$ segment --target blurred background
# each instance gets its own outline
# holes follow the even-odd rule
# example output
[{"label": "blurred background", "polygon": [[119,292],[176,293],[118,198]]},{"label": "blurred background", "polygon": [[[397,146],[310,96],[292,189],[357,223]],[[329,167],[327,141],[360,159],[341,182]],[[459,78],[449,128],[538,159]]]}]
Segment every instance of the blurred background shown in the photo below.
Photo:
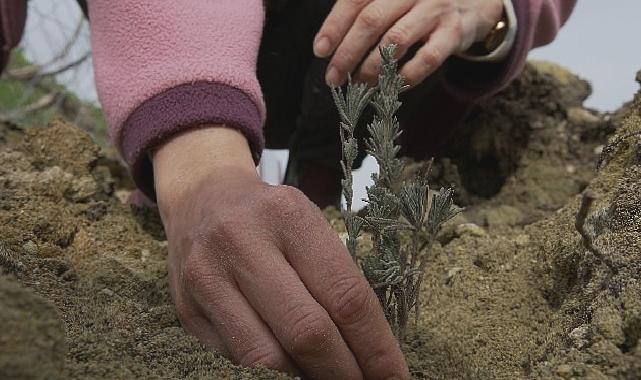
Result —
[{"label": "blurred background", "polygon": [[[105,124],[101,114],[93,80],[89,29],[75,0],[30,0],[26,31],[20,49],[15,53],[9,68],[0,81],[0,120],[17,124],[43,124],[56,115],[61,115],[92,133],[99,144],[108,146]],[[631,98],[637,88],[633,78],[641,66],[641,51],[639,47],[641,24],[638,20],[641,10],[641,0],[620,0],[613,2],[598,0],[581,0],[569,21],[553,44],[533,51],[530,58],[548,60],[561,64],[592,83],[593,93],[585,105],[603,111],[613,111]],[[278,183],[286,170],[287,151],[266,151],[259,171],[268,182]],[[354,180],[357,187],[355,199],[363,198],[365,185],[369,184],[369,174],[377,169],[373,159],[368,158]]]}]

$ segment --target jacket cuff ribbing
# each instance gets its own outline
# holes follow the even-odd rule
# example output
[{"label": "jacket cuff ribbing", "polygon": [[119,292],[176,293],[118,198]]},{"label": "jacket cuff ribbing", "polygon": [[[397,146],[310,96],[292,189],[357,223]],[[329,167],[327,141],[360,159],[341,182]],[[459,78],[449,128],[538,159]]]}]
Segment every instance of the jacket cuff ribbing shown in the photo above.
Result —
[{"label": "jacket cuff ribbing", "polygon": [[178,133],[207,124],[223,124],[227,127],[236,129],[246,137],[256,164],[260,159],[264,142],[260,109],[246,93],[234,87],[214,82],[199,81],[173,87],[154,96],[141,104],[132,112],[124,123],[120,134],[119,147],[137,186],[150,199],[155,200],[153,171],[150,152]]}]

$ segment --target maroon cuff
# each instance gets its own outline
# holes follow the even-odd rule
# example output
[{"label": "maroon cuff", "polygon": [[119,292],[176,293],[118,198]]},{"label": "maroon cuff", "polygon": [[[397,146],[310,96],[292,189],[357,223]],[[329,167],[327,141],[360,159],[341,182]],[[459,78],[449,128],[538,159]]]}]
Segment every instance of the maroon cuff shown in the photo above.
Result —
[{"label": "maroon cuff", "polygon": [[474,62],[455,57],[450,58],[444,66],[443,84],[450,93],[461,101],[475,101],[480,98],[493,95],[508,85],[524,68],[527,56],[531,47],[528,41],[528,32],[531,27],[528,15],[529,9],[529,0],[512,0],[518,23],[514,44],[508,56],[502,62]]},{"label": "maroon cuff", "polygon": [[204,124],[223,124],[227,127],[238,129],[247,139],[254,159],[258,164],[264,144],[262,129],[262,122],[259,109],[249,96],[239,89],[215,82],[200,81],[179,85],[154,96],[137,107],[124,123],[119,142],[119,148],[130,169],[131,174],[138,188],[151,199],[155,200],[153,170],[149,152],[176,134],[191,128],[196,128]]}]

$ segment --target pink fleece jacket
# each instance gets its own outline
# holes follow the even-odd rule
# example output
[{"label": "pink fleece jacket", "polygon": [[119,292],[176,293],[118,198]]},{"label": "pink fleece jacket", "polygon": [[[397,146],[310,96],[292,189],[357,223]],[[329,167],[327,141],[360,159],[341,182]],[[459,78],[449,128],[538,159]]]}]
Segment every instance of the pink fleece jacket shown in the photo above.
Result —
[{"label": "pink fleece jacket", "polygon": [[[94,64],[99,97],[108,121],[113,141],[130,167],[134,179],[142,192],[153,196],[153,181],[149,151],[180,131],[206,123],[223,123],[240,131],[245,135],[257,161],[263,147],[262,123],[265,117],[264,103],[256,74],[256,61],[264,20],[263,0],[185,0],[179,1],[89,0]],[[523,69],[528,52],[533,48],[551,42],[575,6],[576,0],[513,0],[519,25],[515,43],[508,58],[500,63],[475,63],[457,59],[451,60],[445,70],[444,87],[457,102],[471,102],[501,90]],[[1,40],[5,52],[8,44],[15,45],[15,31],[7,32],[9,24],[15,26],[21,24],[6,12],[19,0],[0,0]]]}]

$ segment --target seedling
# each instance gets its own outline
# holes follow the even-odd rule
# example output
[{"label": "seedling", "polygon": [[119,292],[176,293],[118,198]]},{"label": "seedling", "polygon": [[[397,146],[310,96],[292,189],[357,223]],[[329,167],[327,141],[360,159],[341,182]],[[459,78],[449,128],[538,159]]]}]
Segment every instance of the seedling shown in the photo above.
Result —
[{"label": "seedling", "polygon": [[[342,212],[348,235],[346,245],[353,258],[359,265],[376,294],[394,333],[402,341],[406,333],[410,312],[414,311],[417,322],[420,314],[419,296],[428,256],[442,224],[457,214],[461,210],[453,204],[452,189],[442,189],[436,193],[428,188],[429,167],[411,180],[401,181],[405,164],[398,156],[400,147],[396,142],[401,134],[398,121],[395,115],[401,105],[399,94],[406,88],[403,78],[397,73],[398,65],[394,55],[396,46],[380,47],[382,63],[377,86],[371,89],[365,84],[354,84],[349,77],[345,92],[340,88],[332,87],[332,94],[340,116],[340,136],[342,144],[342,156],[341,165],[343,173],[342,192],[347,206]],[[374,185],[366,188],[367,216],[360,217],[352,210],[353,196],[353,164],[358,152],[358,142],[354,135],[360,116],[369,104],[375,109],[375,116],[367,128],[369,135],[365,142],[367,152],[376,159],[380,171],[372,175]],[[357,239],[363,231],[371,233],[373,252],[361,258],[357,249]],[[409,244],[401,244],[401,234],[409,234]]]}]

